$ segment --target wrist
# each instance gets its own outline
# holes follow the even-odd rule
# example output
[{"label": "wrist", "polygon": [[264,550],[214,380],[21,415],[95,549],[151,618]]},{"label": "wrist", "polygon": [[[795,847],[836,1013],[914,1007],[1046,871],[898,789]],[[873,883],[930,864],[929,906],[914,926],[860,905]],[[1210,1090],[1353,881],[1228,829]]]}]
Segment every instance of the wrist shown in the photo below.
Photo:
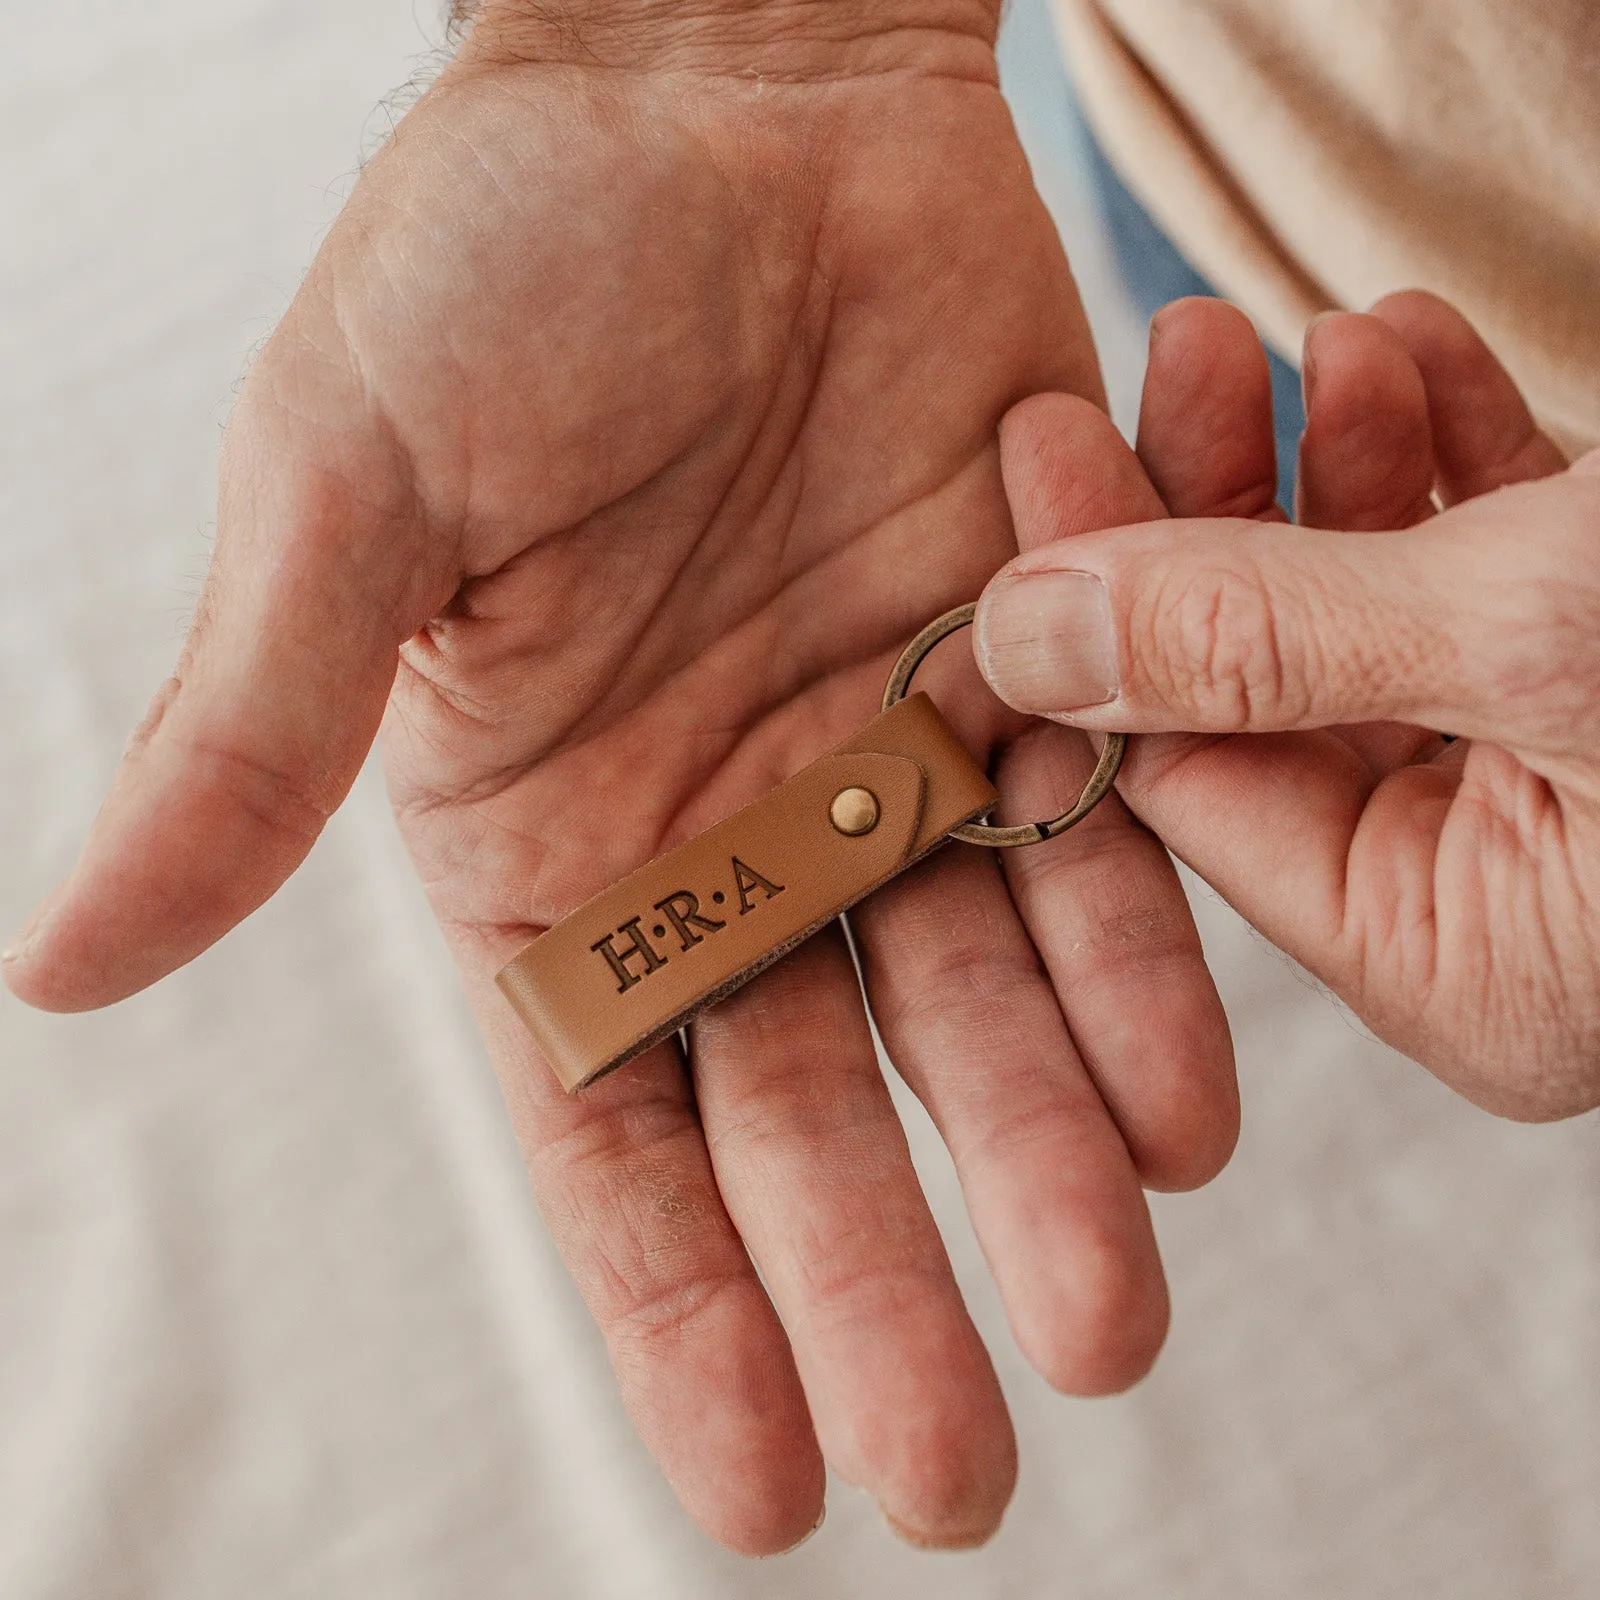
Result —
[{"label": "wrist", "polygon": [[994,79],[993,49],[1003,0],[453,0],[453,21],[466,36],[462,57],[489,63],[554,63],[639,71],[680,70],[711,76],[770,76],[777,80],[822,80],[897,70],[917,70]]}]

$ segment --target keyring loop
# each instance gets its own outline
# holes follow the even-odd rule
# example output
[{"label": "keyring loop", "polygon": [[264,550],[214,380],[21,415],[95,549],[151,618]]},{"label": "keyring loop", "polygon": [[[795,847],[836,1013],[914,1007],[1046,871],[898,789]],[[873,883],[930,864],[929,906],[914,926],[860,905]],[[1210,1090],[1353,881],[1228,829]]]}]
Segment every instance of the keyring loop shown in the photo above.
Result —
[{"label": "keyring loop", "polygon": [[[1112,789],[1126,750],[1127,736],[1121,733],[1107,734],[1094,770],[1079,798],[1070,810],[1051,820],[1003,828],[976,821],[952,829],[949,836],[970,843],[995,848],[1010,848],[1036,844],[1061,835],[1089,814]],[[929,623],[908,644],[893,668],[884,691],[882,709],[886,711],[905,698],[914,674],[931,650],[948,635],[972,624],[978,605],[969,603],[948,612]]]}]

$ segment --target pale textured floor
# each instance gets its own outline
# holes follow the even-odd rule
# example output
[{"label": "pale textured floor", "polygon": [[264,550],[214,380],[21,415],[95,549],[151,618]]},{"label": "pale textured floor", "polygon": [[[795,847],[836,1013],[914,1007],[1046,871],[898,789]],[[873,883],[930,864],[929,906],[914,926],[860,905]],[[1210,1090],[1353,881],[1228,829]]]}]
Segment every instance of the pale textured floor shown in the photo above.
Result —
[{"label": "pale textured floor", "polygon": [[[927,1184],[1015,1406],[1025,1466],[1016,1505],[993,1547],[959,1559],[917,1555],[894,1544],[862,1498],[836,1487],[825,1531],[795,1558],[751,1566],[712,1548],[679,1513],[622,1418],[599,1346],[540,1229],[453,975],[369,773],[288,891],[217,950],[153,992],[101,1016],[49,1020],[0,998],[0,1595],[7,1600],[161,1600],[829,1597],[1562,1600],[1595,1594],[1600,1538],[1600,1126],[1518,1129],[1484,1120],[1373,1043],[1214,902],[1200,908],[1238,1036],[1248,1121],[1235,1165],[1206,1194],[1157,1203],[1177,1309],[1172,1343],[1155,1376],[1127,1398],[1088,1404],[1054,1399],[1016,1356],[926,1122],[910,1117]],[[0,25],[0,552],[0,922],[10,927],[70,862],[124,736],[172,660],[205,556],[218,428],[247,354],[278,314],[381,117],[372,108],[414,69],[427,41],[405,0],[64,0],[8,11]],[[1137,383],[1137,346],[1059,152],[1038,162],[1096,309],[1123,417]],[[1033,131],[1050,138],[1052,64],[1036,12],[1024,7],[1009,52]]]}]

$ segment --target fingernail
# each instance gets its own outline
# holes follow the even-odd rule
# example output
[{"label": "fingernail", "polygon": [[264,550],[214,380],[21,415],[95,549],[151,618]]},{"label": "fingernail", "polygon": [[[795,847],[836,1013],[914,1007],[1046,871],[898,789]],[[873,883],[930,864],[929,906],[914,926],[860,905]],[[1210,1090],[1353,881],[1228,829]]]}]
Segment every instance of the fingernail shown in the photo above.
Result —
[{"label": "fingernail", "polygon": [[1106,585],[1099,576],[1088,572],[1051,570],[1021,573],[998,580],[987,589],[976,619],[975,646],[979,667],[995,692],[1013,708],[1026,712],[1068,712],[1103,705],[1115,699],[1120,689],[1112,614]]},{"label": "fingernail", "polygon": [[967,1534],[929,1534],[905,1524],[880,1507],[885,1521],[895,1536],[904,1543],[916,1549],[930,1551],[953,1551],[977,1548],[986,1543],[992,1534],[992,1530]]},{"label": "fingernail", "polygon": [[1148,347],[1153,352],[1164,332],[1172,306],[1172,302],[1159,308],[1152,316],[1148,325],[1147,336]]},{"label": "fingernail", "polygon": [[52,894],[39,906],[30,919],[0,954],[0,964],[9,965],[25,960],[39,944],[51,914],[60,897],[60,890]]},{"label": "fingernail", "polygon": [[825,1500],[816,1521],[809,1530],[791,1545],[760,1559],[773,1559],[793,1553],[813,1538],[823,1525],[826,1519],[827,1507]]},{"label": "fingernail", "polygon": [[1336,310],[1326,310],[1315,315],[1309,320],[1304,331],[1302,342],[1301,387],[1302,409],[1309,410],[1316,376],[1313,337],[1316,329],[1322,324],[1343,314]]}]

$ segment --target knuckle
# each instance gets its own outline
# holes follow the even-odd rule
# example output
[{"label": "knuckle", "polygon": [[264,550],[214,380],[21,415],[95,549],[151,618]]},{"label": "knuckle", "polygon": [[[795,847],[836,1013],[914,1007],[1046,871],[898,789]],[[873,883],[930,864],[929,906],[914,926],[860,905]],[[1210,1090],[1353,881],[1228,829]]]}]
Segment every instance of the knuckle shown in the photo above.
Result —
[{"label": "knuckle", "polygon": [[619,1205],[638,1207],[640,1223],[646,1214],[661,1223],[699,1222],[708,1214],[701,1198],[703,1145],[699,1124],[687,1113],[676,1085],[670,1091],[648,1094],[633,1102],[571,1117],[564,1126],[550,1130],[529,1148],[527,1160],[541,1202],[561,1196],[566,1205],[594,1216],[601,1208]]},{"label": "knuckle", "polygon": [[827,1315],[870,1321],[877,1317],[892,1321],[915,1315],[915,1309],[937,1298],[943,1286],[942,1262],[912,1259],[917,1246],[903,1238],[862,1240],[855,1225],[857,1218],[842,1215],[817,1222],[816,1218],[792,1243],[794,1280],[805,1303]]},{"label": "knuckle", "polygon": [[540,1207],[561,1251],[573,1264],[591,1310],[609,1338],[637,1347],[675,1337],[704,1311],[716,1292],[738,1282],[743,1258],[731,1240],[729,1226],[704,1166],[698,1126],[685,1117],[682,1106],[658,1096],[645,1103],[601,1115],[581,1116],[530,1146],[527,1161]]},{"label": "knuckle", "polygon": [[1146,875],[1163,847],[1129,828],[1109,829],[1075,842],[1054,861],[1041,865],[1041,875],[1059,875],[1070,882],[1077,919],[1074,976],[1094,986],[1109,985],[1120,991],[1138,992],[1180,977],[1201,958],[1198,937],[1185,903],[1167,896],[1164,882],[1151,883]]},{"label": "knuckle", "polygon": [[1036,958],[1024,967],[969,953],[969,960],[960,964],[951,961],[937,984],[930,984],[921,1003],[927,1012],[936,1010],[943,1015],[938,1019],[952,1037],[993,1038],[1005,1030],[1006,1024],[1024,1011],[1042,981]]},{"label": "knuckle", "polygon": [[1020,1159],[1038,1149],[1060,1152],[1063,1126],[1069,1126],[1077,1108],[1072,1099],[1051,1081],[1025,1082],[1009,1091],[1003,1105],[990,1111],[974,1129],[962,1134],[958,1156],[974,1173],[1001,1172],[1017,1167]]},{"label": "knuckle", "polygon": [[997,958],[995,951],[1005,951],[1007,929],[985,904],[973,908],[965,937],[921,944],[913,981],[895,981],[897,974],[883,976],[871,985],[872,1008],[882,1034],[897,1039],[918,1035],[950,1040],[993,1037],[1028,1006],[1042,978],[1036,954],[1025,960]]},{"label": "knuckle", "polygon": [[1158,699],[1189,711],[1203,728],[1224,730],[1296,722],[1309,705],[1307,662],[1287,652],[1276,599],[1262,575],[1251,567],[1213,566],[1155,586],[1150,604],[1137,618],[1131,653]]},{"label": "knuckle", "polygon": [[301,776],[271,760],[266,759],[231,741],[191,739],[187,743],[188,754],[203,768],[209,768],[217,787],[227,793],[242,813],[259,826],[264,834],[279,836],[296,848],[308,848],[321,832],[342,798],[334,784]]},{"label": "knuckle", "polygon": [[608,1346],[614,1351],[620,1348],[677,1348],[689,1342],[698,1328],[713,1318],[728,1296],[743,1287],[742,1280],[729,1273],[709,1274],[657,1282],[641,1288],[605,1320],[603,1330]]}]

